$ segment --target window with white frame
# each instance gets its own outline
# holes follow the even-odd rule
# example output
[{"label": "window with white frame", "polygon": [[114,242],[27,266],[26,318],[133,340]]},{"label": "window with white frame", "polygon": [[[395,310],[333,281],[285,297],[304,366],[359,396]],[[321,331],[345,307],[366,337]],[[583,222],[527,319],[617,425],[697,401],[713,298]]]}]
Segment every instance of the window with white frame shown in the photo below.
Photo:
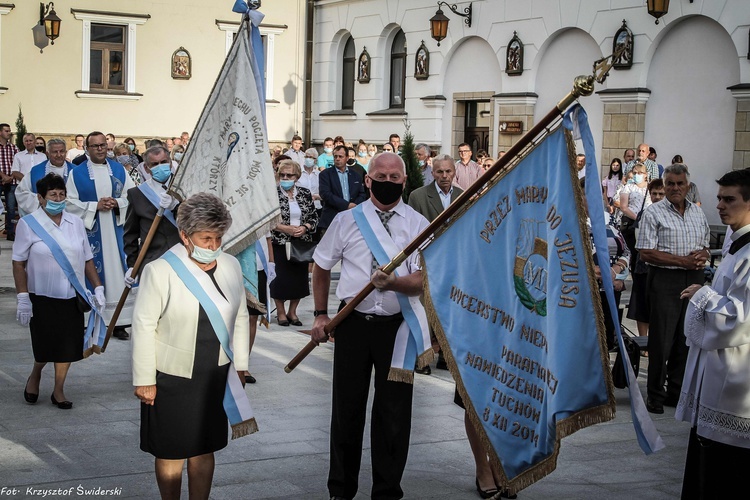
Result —
[{"label": "window with white frame", "polygon": [[391,46],[390,61],[390,93],[389,108],[404,108],[405,94],[406,70],[406,39],[403,31],[399,29],[394,38]]},{"label": "window with white frame", "polygon": [[348,110],[352,110],[354,102],[354,89],[356,60],[355,45],[352,37],[350,35],[345,44],[342,61],[342,86],[341,109]]},{"label": "window with white frame", "polygon": [[[264,49],[264,57],[265,61],[264,76],[266,92],[265,98],[267,103],[279,102],[273,99],[274,71],[274,66],[275,52],[274,48],[276,35],[280,35],[289,27],[285,25],[265,25],[261,24],[259,28]],[[240,27],[240,23],[235,22],[215,20],[218,29],[225,32],[225,56],[229,52]]]},{"label": "window with white frame", "polygon": [[138,99],[141,95],[136,93],[136,27],[143,24],[151,17],[147,14],[124,14],[71,9],[75,19],[82,21],[83,36],[82,57],[82,71],[81,90],[75,93],[80,98],[95,97]]}]

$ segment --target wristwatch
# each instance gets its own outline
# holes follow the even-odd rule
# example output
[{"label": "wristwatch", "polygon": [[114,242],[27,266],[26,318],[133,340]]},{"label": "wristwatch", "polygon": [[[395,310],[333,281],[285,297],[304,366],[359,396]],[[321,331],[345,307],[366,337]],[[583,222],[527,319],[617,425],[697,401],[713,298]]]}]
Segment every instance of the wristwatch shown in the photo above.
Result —
[{"label": "wristwatch", "polygon": [[322,315],[328,315],[327,310],[314,310],[313,314],[315,318],[316,317]]}]

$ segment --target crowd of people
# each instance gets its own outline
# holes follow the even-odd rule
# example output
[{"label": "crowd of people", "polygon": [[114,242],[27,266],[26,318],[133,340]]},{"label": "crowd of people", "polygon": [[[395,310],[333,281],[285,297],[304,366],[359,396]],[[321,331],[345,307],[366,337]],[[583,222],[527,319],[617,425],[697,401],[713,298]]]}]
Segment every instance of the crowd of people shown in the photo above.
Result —
[{"label": "crowd of people", "polygon": [[[84,313],[93,307],[109,322],[125,287],[131,288],[113,333],[120,340],[133,339],[133,380],[141,406],[141,449],[154,455],[157,483],[164,498],[178,497],[185,459],[191,495],[208,496],[214,469],[213,453],[227,445],[226,422],[230,422],[235,437],[254,431],[255,421],[245,411],[246,395],[234,386],[255,381],[247,366],[258,320],[265,313],[247,304],[238,261],[221,253],[221,240],[232,220],[220,199],[201,193],[179,203],[165,189],[182,158],[190,136],[148,140],[142,154],[131,137],[119,143],[113,135],[99,132],[76,136],[70,149],[64,140],[24,135],[22,152],[10,142],[10,126],[0,123],[0,178],[6,213],[6,237],[14,242],[13,271],[18,296],[17,319],[30,328],[35,363],[23,391],[27,403],[37,403],[43,366],[54,362],[56,383],[50,401],[62,410],[74,407],[63,390],[70,364],[83,358]],[[311,336],[318,343],[335,337],[329,484],[331,499],[356,496],[369,389],[374,370],[375,394],[371,418],[373,498],[402,498],[401,481],[407,457],[411,422],[412,384],[387,381],[398,332],[405,320],[400,296],[419,296],[423,290],[418,257],[409,257],[396,275],[381,272],[378,249],[402,249],[497,160],[461,142],[457,160],[420,142],[413,147],[425,184],[403,199],[406,174],[398,133],[381,145],[347,142],[340,136],[324,139],[322,149],[302,149],[303,140],[295,134],[288,148],[271,149],[282,220],[258,246],[258,304],[266,303],[266,282],[279,326],[303,326],[296,308],[312,289],[315,310]],[[682,384],[707,364],[694,359],[723,342],[706,343],[697,333],[686,344],[684,326],[689,306],[704,315],[743,315],[725,302],[694,299],[740,293],[726,283],[705,291],[703,268],[709,256],[709,227],[682,156],[676,155],[668,167],[657,164],[655,149],[643,144],[612,160],[600,184],[608,225],[609,256],[596,262],[596,273],[611,272],[618,304],[629,273],[633,278],[627,317],[637,321],[639,334],[648,336],[647,410],[662,414],[664,406],[679,406],[698,431],[690,440],[700,440],[702,426],[694,406],[709,400],[692,384],[687,394]],[[750,182],[732,177],[720,188],[720,214],[734,231],[731,254],[742,255],[750,223],[736,213],[742,199],[750,214]],[[465,426],[476,467],[476,489],[481,498],[510,497],[489,465],[487,451],[467,415]],[[327,331],[332,267],[342,263],[334,310],[343,308],[370,281],[376,290],[332,331]],[[145,255],[140,280],[132,269],[159,209],[164,213]],[[728,280],[742,277],[739,258],[734,258]],[[585,155],[576,157],[581,185],[585,185]],[[428,332],[440,368],[447,368],[433,335]],[[606,324],[608,348],[615,347],[612,319]],[[748,440],[728,441],[733,450],[748,448]],[[429,364],[413,367],[416,373],[430,374]],[[747,369],[720,362],[720,367],[730,371]],[[726,443],[714,428],[708,437]],[[457,392],[454,403],[464,406]],[[720,331],[731,328],[720,321]]]}]

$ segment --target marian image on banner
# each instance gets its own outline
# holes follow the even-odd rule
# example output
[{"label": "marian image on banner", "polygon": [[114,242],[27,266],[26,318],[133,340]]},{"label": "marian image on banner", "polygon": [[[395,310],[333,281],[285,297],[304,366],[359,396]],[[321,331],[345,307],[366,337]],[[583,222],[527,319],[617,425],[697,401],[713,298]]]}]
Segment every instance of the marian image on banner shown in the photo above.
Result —
[{"label": "marian image on banner", "polygon": [[599,292],[594,275],[592,253],[574,162],[575,151],[569,131],[559,126],[513,168],[498,175],[492,185],[422,251],[427,310],[472,421],[490,454],[492,466],[505,478],[503,486],[514,492],[529,486],[555,469],[561,438],[587,426],[614,419],[615,407]]}]

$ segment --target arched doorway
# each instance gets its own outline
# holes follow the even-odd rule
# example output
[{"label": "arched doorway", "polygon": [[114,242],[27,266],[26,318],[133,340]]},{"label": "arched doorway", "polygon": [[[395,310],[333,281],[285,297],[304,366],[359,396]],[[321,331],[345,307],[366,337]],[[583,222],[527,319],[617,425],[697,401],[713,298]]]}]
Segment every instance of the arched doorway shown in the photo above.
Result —
[{"label": "arched doorway", "polygon": [[657,150],[659,163],[665,166],[669,165],[673,156],[680,153],[691,172],[691,181],[697,184],[702,200],[702,206],[711,224],[719,224],[720,220],[715,207],[716,179],[731,169],[733,155],[736,102],[727,88],[739,82],[739,70],[737,50],[732,40],[723,27],[713,20],[702,16],[693,16],[673,24],[656,48],[648,70],[647,86],[652,91],[646,107],[645,141]]}]

